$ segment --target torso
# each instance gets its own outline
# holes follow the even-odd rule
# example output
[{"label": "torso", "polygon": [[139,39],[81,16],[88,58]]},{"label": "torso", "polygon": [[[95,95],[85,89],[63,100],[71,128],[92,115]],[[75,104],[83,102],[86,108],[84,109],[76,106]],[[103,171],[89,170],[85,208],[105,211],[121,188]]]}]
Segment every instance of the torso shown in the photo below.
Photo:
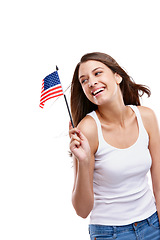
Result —
[{"label": "torso", "polygon": [[[125,225],[146,218],[156,211],[155,203],[150,190],[148,187],[148,181],[146,175],[150,168],[151,168],[152,162],[151,156],[148,148],[149,144],[149,136],[152,142],[152,131],[153,122],[150,109],[142,107],[131,106],[126,108],[124,113],[122,116],[121,112],[116,116],[120,119],[125,119],[125,121],[121,121],[121,125],[116,119],[114,114],[115,123],[114,125],[111,117],[112,111],[110,114],[110,119],[105,115],[99,115],[93,111],[88,115],[95,120],[98,130],[99,144],[98,149],[95,155],[93,179],[94,203],[94,207],[91,214],[91,224],[108,225]],[[92,139],[95,133],[96,137],[96,130],[92,135]],[[109,125],[107,119],[111,120]],[[108,211],[108,215],[104,214]],[[132,212],[134,208],[136,211]]]}]

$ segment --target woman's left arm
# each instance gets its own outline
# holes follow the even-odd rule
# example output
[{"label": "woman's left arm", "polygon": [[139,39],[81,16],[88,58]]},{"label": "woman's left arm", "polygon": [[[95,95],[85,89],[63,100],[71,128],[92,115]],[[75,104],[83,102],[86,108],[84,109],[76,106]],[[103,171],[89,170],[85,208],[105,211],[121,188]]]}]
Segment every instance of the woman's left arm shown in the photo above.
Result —
[{"label": "woman's left arm", "polygon": [[144,115],[144,124],[147,129],[149,136],[149,149],[151,156],[152,159],[151,174],[153,188],[153,192],[155,197],[157,210],[159,219],[159,223],[160,221],[160,132],[157,119],[154,113],[151,109],[147,108],[146,108],[142,110],[142,111]]}]

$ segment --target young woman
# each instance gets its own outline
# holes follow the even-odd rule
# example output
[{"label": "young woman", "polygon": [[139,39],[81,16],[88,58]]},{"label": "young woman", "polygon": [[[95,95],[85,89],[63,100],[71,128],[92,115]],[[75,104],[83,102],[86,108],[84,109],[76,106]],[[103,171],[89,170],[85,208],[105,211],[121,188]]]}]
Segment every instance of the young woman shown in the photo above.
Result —
[{"label": "young woman", "polygon": [[[91,240],[105,240],[109,239],[126,240],[135,240],[139,239],[152,240],[160,240],[160,228],[159,224],[160,214],[160,135],[157,121],[154,112],[150,109],[146,107],[140,106],[140,97],[145,93],[150,97],[150,91],[146,86],[135,84],[125,71],[121,68],[115,60],[107,54],[95,52],[87,54],[82,57],[75,70],[71,87],[71,110],[74,123],[76,127],[72,128],[71,123],[69,134],[71,139],[70,144],[70,149],[74,159],[74,166],[75,178],[72,196],[72,202],[77,214],[85,219],[91,212],[89,230]],[[153,195],[148,183],[147,174],[150,169],[153,187]]]}]

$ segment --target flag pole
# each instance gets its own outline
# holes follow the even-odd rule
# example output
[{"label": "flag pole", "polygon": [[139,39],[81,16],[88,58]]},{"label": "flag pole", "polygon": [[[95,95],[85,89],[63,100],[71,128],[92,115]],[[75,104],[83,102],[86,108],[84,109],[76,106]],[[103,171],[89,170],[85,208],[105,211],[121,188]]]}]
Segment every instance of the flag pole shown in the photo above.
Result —
[{"label": "flag pole", "polygon": [[[63,93],[63,94],[67,108],[71,122],[73,128],[74,128],[74,124],[73,121],[69,107],[66,96],[63,90],[62,83],[61,85]],[[56,71],[58,71],[59,70],[57,66],[56,67]]]}]

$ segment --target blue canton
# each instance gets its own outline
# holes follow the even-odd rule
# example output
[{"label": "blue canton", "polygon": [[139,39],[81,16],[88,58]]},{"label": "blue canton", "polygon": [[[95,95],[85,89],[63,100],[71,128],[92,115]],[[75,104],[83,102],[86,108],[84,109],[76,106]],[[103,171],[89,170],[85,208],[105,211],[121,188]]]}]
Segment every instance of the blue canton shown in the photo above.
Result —
[{"label": "blue canton", "polygon": [[60,81],[57,71],[54,72],[50,74],[44,78],[44,90],[48,90],[47,89],[57,85],[60,84]]}]

